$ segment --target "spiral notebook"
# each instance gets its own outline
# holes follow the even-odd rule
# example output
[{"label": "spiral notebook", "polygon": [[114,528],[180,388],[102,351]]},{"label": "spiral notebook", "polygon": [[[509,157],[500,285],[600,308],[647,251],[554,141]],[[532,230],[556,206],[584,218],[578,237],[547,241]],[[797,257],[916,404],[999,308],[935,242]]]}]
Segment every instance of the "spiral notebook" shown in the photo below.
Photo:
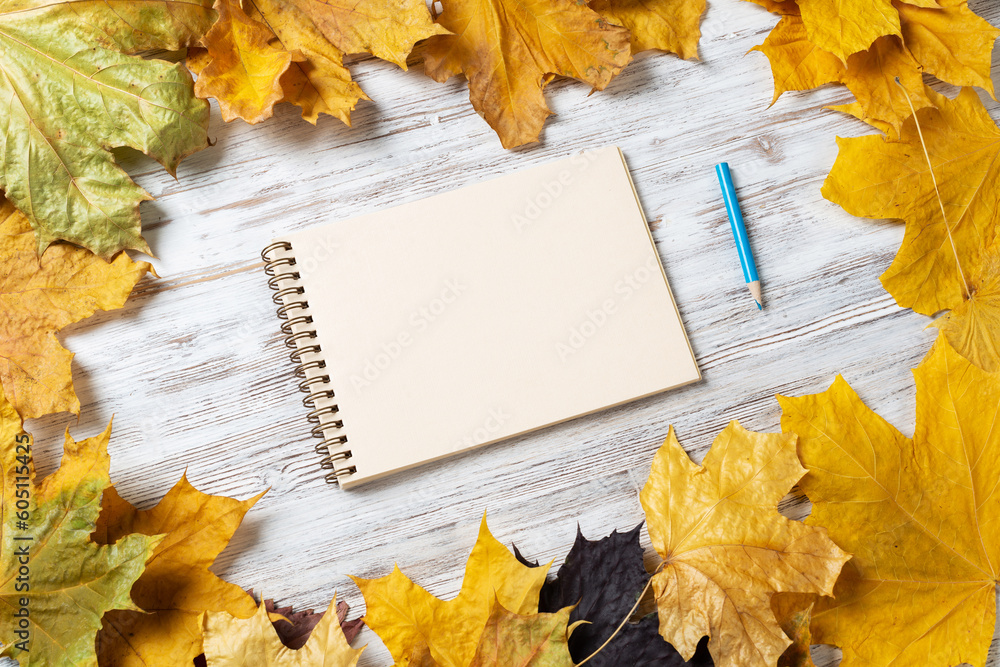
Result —
[{"label": "spiral notebook", "polygon": [[275,240],[262,253],[288,347],[327,481],[346,488],[421,464],[676,387],[701,378],[621,152],[613,145],[382,211],[295,232]]}]

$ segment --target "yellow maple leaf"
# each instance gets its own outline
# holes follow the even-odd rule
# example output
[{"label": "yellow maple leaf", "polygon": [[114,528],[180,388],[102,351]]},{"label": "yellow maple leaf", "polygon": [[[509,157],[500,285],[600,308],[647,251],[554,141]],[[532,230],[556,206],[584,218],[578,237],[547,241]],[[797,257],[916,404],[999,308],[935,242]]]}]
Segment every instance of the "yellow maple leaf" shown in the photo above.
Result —
[{"label": "yellow maple leaf", "polygon": [[761,45],[751,49],[764,53],[769,59],[774,81],[774,96],[772,104],[787,90],[808,90],[830,83],[841,83],[847,86],[857,100],[853,103],[832,108],[852,115],[896,137],[902,124],[911,114],[906,96],[894,82],[897,77],[909,93],[914,106],[918,109],[933,106],[925,93],[921,66],[896,36],[879,37],[868,49],[849,56],[846,67],[836,56],[821,49],[808,39],[805,26],[800,16],[791,14],[783,17]]},{"label": "yellow maple leaf", "polygon": [[809,39],[813,44],[837,57],[846,64],[850,55],[867,49],[878,38],[887,35],[902,35],[899,15],[890,0],[797,0]]},{"label": "yellow maple leaf", "polygon": [[893,36],[878,38],[868,50],[852,55],[848,60],[848,67],[842,80],[857,98],[857,103],[834,108],[850,114],[897,138],[902,124],[912,113],[907,99],[894,80],[898,79],[909,95],[915,110],[933,106],[925,91],[922,73],[927,72],[946,82],[961,86],[980,86],[993,95],[993,86],[990,74],[993,44],[1000,33],[968,8],[964,0],[951,7],[939,7],[935,2],[930,6],[920,7],[902,2],[893,3],[900,15],[903,39]]},{"label": "yellow maple leaf", "polygon": [[654,49],[675,53],[684,59],[697,58],[701,19],[706,7],[706,0],[590,0],[589,7],[615,24],[623,26],[629,30],[632,54]]},{"label": "yellow maple leaf", "polygon": [[40,258],[36,254],[35,236],[27,219],[8,201],[0,198],[0,262],[3,278],[0,282],[0,381],[4,394],[24,419],[62,411],[79,414],[80,404],[73,388],[71,364],[73,354],[60,345],[56,332],[69,324],[87,318],[98,310],[110,310],[122,307],[134,286],[151,267],[147,262],[134,262],[123,252],[110,263],[83,249],[65,244],[52,245]]},{"label": "yellow maple leaf", "polygon": [[488,529],[484,513],[476,543],[469,557],[461,589],[457,597],[449,601],[441,600],[409,580],[396,565],[390,575],[376,579],[352,578],[362,591],[367,605],[364,621],[383,640],[399,667],[422,664],[431,659],[443,667],[467,667],[474,656],[495,599],[512,613],[524,615],[537,613],[540,590],[549,566],[531,568],[521,564],[510,551],[494,538]]},{"label": "yellow maple leaf", "polygon": [[113,486],[106,490],[94,537],[99,544],[114,544],[124,535],[135,533],[146,535],[165,534],[165,538],[157,547],[147,568],[132,589],[132,600],[145,612],[119,611],[106,614],[97,642],[98,652],[103,663],[120,667],[156,664],[189,664],[202,651],[200,614],[205,611],[224,612],[244,618],[253,615],[256,606],[251,596],[238,586],[225,582],[208,569],[225,547],[249,510],[263,494],[241,501],[226,497],[203,494],[190,484],[184,475],[152,510],[139,510],[120,497]]},{"label": "yellow maple leaf", "polygon": [[336,611],[335,596],[323,617],[312,631],[305,645],[296,650],[283,645],[262,603],[250,618],[241,619],[223,611],[217,612],[205,612],[202,617],[205,656],[208,667],[355,667],[363,649],[352,649],[343,634]]},{"label": "yellow maple leaf", "polygon": [[868,47],[848,56],[845,62],[812,40],[803,15],[799,14],[794,0],[778,3],[771,0],[758,0],[758,4],[784,16],[762,45],[753,49],[764,53],[769,59],[775,84],[775,100],[786,90],[807,90],[832,82],[844,83],[855,96],[856,102],[831,108],[853,115],[897,139],[901,124],[912,114],[905,95],[894,82],[898,78],[917,109],[933,106],[925,91],[922,74],[930,72],[942,80],[960,86],[977,85],[994,94],[990,73],[993,43],[1000,32],[967,8],[965,0],[952,0],[951,6],[941,7],[935,2],[924,2],[923,6],[897,1],[892,5],[898,13],[901,27],[901,36],[894,33],[876,38]]},{"label": "yellow maple leaf", "polygon": [[770,12],[781,15],[800,15],[801,13],[795,0],[745,0],[760,6],[766,9]]},{"label": "yellow maple leaf", "polygon": [[407,69],[406,59],[417,42],[436,35],[444,35],[449,32],[446,28],[434,22],[424,0],[368,0],[362,3],[355,0],[286,0],[308,15],[327,39],[343,53],[370,53],[376,57],[395,64],[403,69]]},{"label": "yellow maple leaf", "polygon": [[425,72],[440,83],[461,72],[468,80],[472,105],[496,132],[506,149],[536,141],[547,116],[551,114],[543,95],[544,86],[556,75],[579,79],[602,91],[631,59],[628,30],[609,23],[585,3],[572,0],[443,0],[443,11],[437,20],[453,34],[436,36],[428,40],[425,51]]},{"label": "yellow maple leaf", "polygon": [[734,421],[718,435],[700,467],[691,461],[677,440],[673,427],[653,460],[650,476],[640,495],[652,544],[664,562],[652,580],[662,636],[690,661],[701,637],[709,635],[709,651],[718,667],[772,667],[790,643],[770,610],[770,598],[777,592],[798,592],[830,595],[841,568],[850,557],[828,538],[825,530],[784,518],[777,512],[777,503],[806,472],[797,461],[795,435],[749,432]]},{"label": "yellow maple leaf", "polygon": [[881,277],[882,284],[899,305],[927,315],[962,305],[968,287],[963,282],[981,269],[983,251],[995,242],[997,225],[996,211],[1000,209],[1000,132],[974,90],[966,87],[954,101],[928,90],[928,95],[936,107],[917,111],[948,219],[946,226],[913,117],[903,125],[899,141],[888,141],[881,137],[838,138],[840,153],[823,187],[823,196],[857,217],[901,219],[907,224],[903,242],[891,266]]},{"label": "yellow maple leaf", "polygon": [[906,93],[900,89],[901,84],[906,90],[916,110],[933,106],[927,95],[921,67],[898,37],[889,36],[877,39],[868,50],[851,55],[848,59],[848,66],[841,76],[841,80],[855,96],[857,102],[832,108],[853,115],[885,132],[892,138],[897,138],[904,121],[912,115]]},{"label": "yellow maple leaf", "polygon": [[333,0],[216,0],[220,18],[202,41],[206,48],[193,51],[188,58],[188,66],[199,75],[195,90],[199,96],[216,98],[226,122],[238,117],[255,124],[272,116],[274,103],[286,101],[301,107],[303,118],[314,125],[321,113],[333,116],[350,126],[350,113],[361,99],[368,99],[343,63],[344,54],[366,51],[406,69],[406,58],[416,41],[448,31],[432,22],[427,6],[420,0],[385,0],[362,3]]},{"label": "yellow maple leaf", "polygon": [[991,372],[1000,372],[1000,247],[995,245],[984,254],[980,267],[971,277],[969,299],[935,321],[931,325],[938,328],[954,349],[981,369]]},{"label": "yellow maple leaf", "polygon": [[111,424],[99,435],[77,442],[66,432],[62,462],[57,471],[40,480],[35,472],[32,438],[23,431],[22,420],[7,400],[0,394],[0,564],[0,656],[14,657],[22,667],[98,667],[94,641],[104,614],[113,610],[136,609],[128,593],[162,538],[130,534],[111,546],[96,544],[91,538],[100,508],[102,492],[110,486],[108,446]]},{"label": "yellow maple leaf", "polygon": [[291,54],[287,51],[270,45],[273,34],[266,26],[250,18],[243,9],[239,0],[217,0],[214,6],[220,17],[203,38],[208,56],[207,64],[199,70],[194,92],[200,97],[217,99],[223,119],[228,122],[240,117],[252,125],[273,116],[273,106],[285,96],[279,80],[291,63]]},{"label": "yellow maple leaf", "polygon": [[573,667],[574,663],[568,647],[568,638],[572,631],[569,620],[573,607],[565,607],[554,613],[517,614],[506,610],[499,601],[495,600],[474,656],[468,667]]},{"label": "yellow maple leaf", "polygon": [[753,47],[752,51],[758,51],[766,55],[770,63],[774,84],[774,94],[772,105],[786,91],[809,90],[828,83],[840,82],[846,70],[844,64],[835,56],[819,48],[808,39],[805,27],[800,16],[793,14],[784,15],[761,45]]},{"label": "yellow maple leaf", "polygon": [[907,48],[926,71],[947,82],[957,86],[979,86],[994,96],[994,87],[990,76],[993,46],[1000,32],[969,9],[965,0],[940,7],[922,7],[906,2],[896,2],[896,7],[900,15],[903,38]]},{"label": "yellow maple leaf", "polygon": [[995,590],[1000,581],[1000,499],[996,474],[1000,467],[1000,431],[995,427],[1000,408],[1000,376],[982,371],[956,353],[941,336],[916,371],[916,427],[911,440],[870,410],[840,376],[825,393],[797,398],[778,397],[782,410],[782,428],[799,435],[801,459],[810,471],[800,484],[814,506],[806,523],[826,527],[834,541],[855,554],[837,584],[834,598],[817,600],[811,628],[815,642],[839,645],[843,652],[842,667],[878,667],[892,665],[984,665],[996,621]]},{"label": "yellow maple leaf", "polygon": [[911,114],[905,93],[893,82],[898,78],[907,89],[915,107],[919,109],[933,105],[924,92],[923,70],[897,36],[879,37],[868,49],[848,56],[847,67],[834,55],[823,50],[810,41],[801,17],[795,14],[786,14],[761,45],[750,49],[767,55],[774,81],[774,104],[783,93],[790,90],[810,90],[828,83],[843,83],[854,95],[856,102],[831,108],[853,115],[894,137],[898,136],[900,127]]},{"label": "yellow maple leaf", "polygon": [[771,608],[782,629],[792,642],[778,660],[777,667],[816,667],[811,656],[812,637],[809,629],[814,601],[813,596],[798,594],[776,594],[771,601]]},{"label": "yellow maple leaf", "polygon": [[350,113],[361,99],[370,99],[352,79],[349,70],[343,65],[343,52],[325,40],[313,21],[294,5],[280,0],[245,0],[252,19],[267,24],[275,33],[274,41],[291,53],[291,62],[280,78],[283,100],[302,108],[302,118],[315,125],[320,113],[334,116],[350,127]]}]

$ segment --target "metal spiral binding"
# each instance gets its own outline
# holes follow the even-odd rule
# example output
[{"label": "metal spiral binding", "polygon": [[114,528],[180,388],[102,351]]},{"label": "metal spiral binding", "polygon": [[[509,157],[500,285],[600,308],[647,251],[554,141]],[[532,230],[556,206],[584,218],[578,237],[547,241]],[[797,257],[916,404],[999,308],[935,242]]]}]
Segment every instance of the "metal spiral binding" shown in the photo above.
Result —
[{"label": "metal spiral binding", "polygon": [[269,277],[268,286],[275,291],[271,298],[278,307],[277,314],[282,321],[281,330],[285,337],[285,346],[292,350],[289,357],[295,365],[294,375],[301,380],[299,390],[307,394],[302,403],[309,411],[305,417],[312,425],[312,435],[322,440],[315,448],[316,453],[322,455],[321,468],[332,471],[325,475],[326,482],[336,484],[358,471],[350,463],[352,456],[351,450],[345,448],[349,438],[343,433],[343,422],[339,417],[339,407],[335,400],[335,393],[330,383],[330,376],[323,371],[326,367],[310,310],[290,242],[277,241],[264,248],[260,256],[265,263],[264,272]]}]

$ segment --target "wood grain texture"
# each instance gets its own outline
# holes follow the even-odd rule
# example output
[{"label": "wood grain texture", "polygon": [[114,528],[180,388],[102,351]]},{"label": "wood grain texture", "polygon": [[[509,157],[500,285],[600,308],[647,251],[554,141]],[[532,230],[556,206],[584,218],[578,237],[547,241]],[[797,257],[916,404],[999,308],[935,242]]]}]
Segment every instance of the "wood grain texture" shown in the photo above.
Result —
[{"label": "wood grain texture", "polygon": [[[731,418],[761,432],[779,430],[778,394],[822,392],[840,372],[874,409],[905,432],[912,433],[915,401],[911,370],[928,350],[935,333],[927,318],[899,308],[877,282],[902,240],[902,224],[855,219],[820,197],[820,186],[836,155],[835,137],[870,133],[868,126],[823,107],[849,100],[845,88],[787,94],[769,109],[772,85],[766,58],[746,51],[760,43],[778,19],[748,2],[713,0],[704,19],[700,63],[661,54],[642,54],[601,94],[575,82],[558,81],[547,89],[553,111],[539,144],[508,152],[470,106],[464,80],[436,84],[415,67],[406,72],[371,58],[355,59],[351,69],[374,103],[360,103],[352,130],[327,117],[310,127],[289,104],[260,126],[223,122],[215,109],[210,134],[217,144],[183,162],[176,181],[147,159],[120,152],[130,173],[157,198],[142,206],[143,225],[161,278],[142,281],[124,310],[99,314],[67,330],[62,339],[75,354],[74,379],[83,407],[79,421],[64,414],[30,422],[41,472],[51,472],[58,462],[64,428],[81,438],[96,433],[114,416],[111,474],[123,497],[145,508],[154,504],[185,471],[200,490],[244,498],[269,487],[213,569],[228,580],[297,608],[324,608],[335,590],[360,615],[364,600],[345,574],[375,577],[388,573],[394,563],[437,596],[454,597],[484,508],[495,536],[535,559],[561,561],[572,544],[577,522],[592,540],[642,520],[638,492],[670,423],[696,461]],[[344,492],[323,483],[257,253],[270,239],[284,232],[409,201],[611,142],[625,153],[701,368],[704,382]],[[744,283],[712,166],[723,159],[731,164],[763,283],[766,309],[757,313]],[[357,642],[369,644],[362,665],[389,665],[388,653],[367,629]],[[1000,25],[1000,6],[992,0],[972,0],[972,8]],[[836,650],[823,650],[820,665],[836,664]],[[1000,665],[996,641],[989,664]]]}]

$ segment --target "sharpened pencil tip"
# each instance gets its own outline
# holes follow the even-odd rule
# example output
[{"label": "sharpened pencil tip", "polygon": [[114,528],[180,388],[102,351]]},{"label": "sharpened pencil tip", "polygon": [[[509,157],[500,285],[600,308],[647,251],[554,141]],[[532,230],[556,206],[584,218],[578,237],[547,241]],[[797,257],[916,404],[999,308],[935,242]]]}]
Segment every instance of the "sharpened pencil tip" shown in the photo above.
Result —
[{"label": "sharpened pencil tip", "polygon": [[759,310],[763,309],[762,305],[763,301],[760,281],[759,280],[747,283],[751,295]]}]

